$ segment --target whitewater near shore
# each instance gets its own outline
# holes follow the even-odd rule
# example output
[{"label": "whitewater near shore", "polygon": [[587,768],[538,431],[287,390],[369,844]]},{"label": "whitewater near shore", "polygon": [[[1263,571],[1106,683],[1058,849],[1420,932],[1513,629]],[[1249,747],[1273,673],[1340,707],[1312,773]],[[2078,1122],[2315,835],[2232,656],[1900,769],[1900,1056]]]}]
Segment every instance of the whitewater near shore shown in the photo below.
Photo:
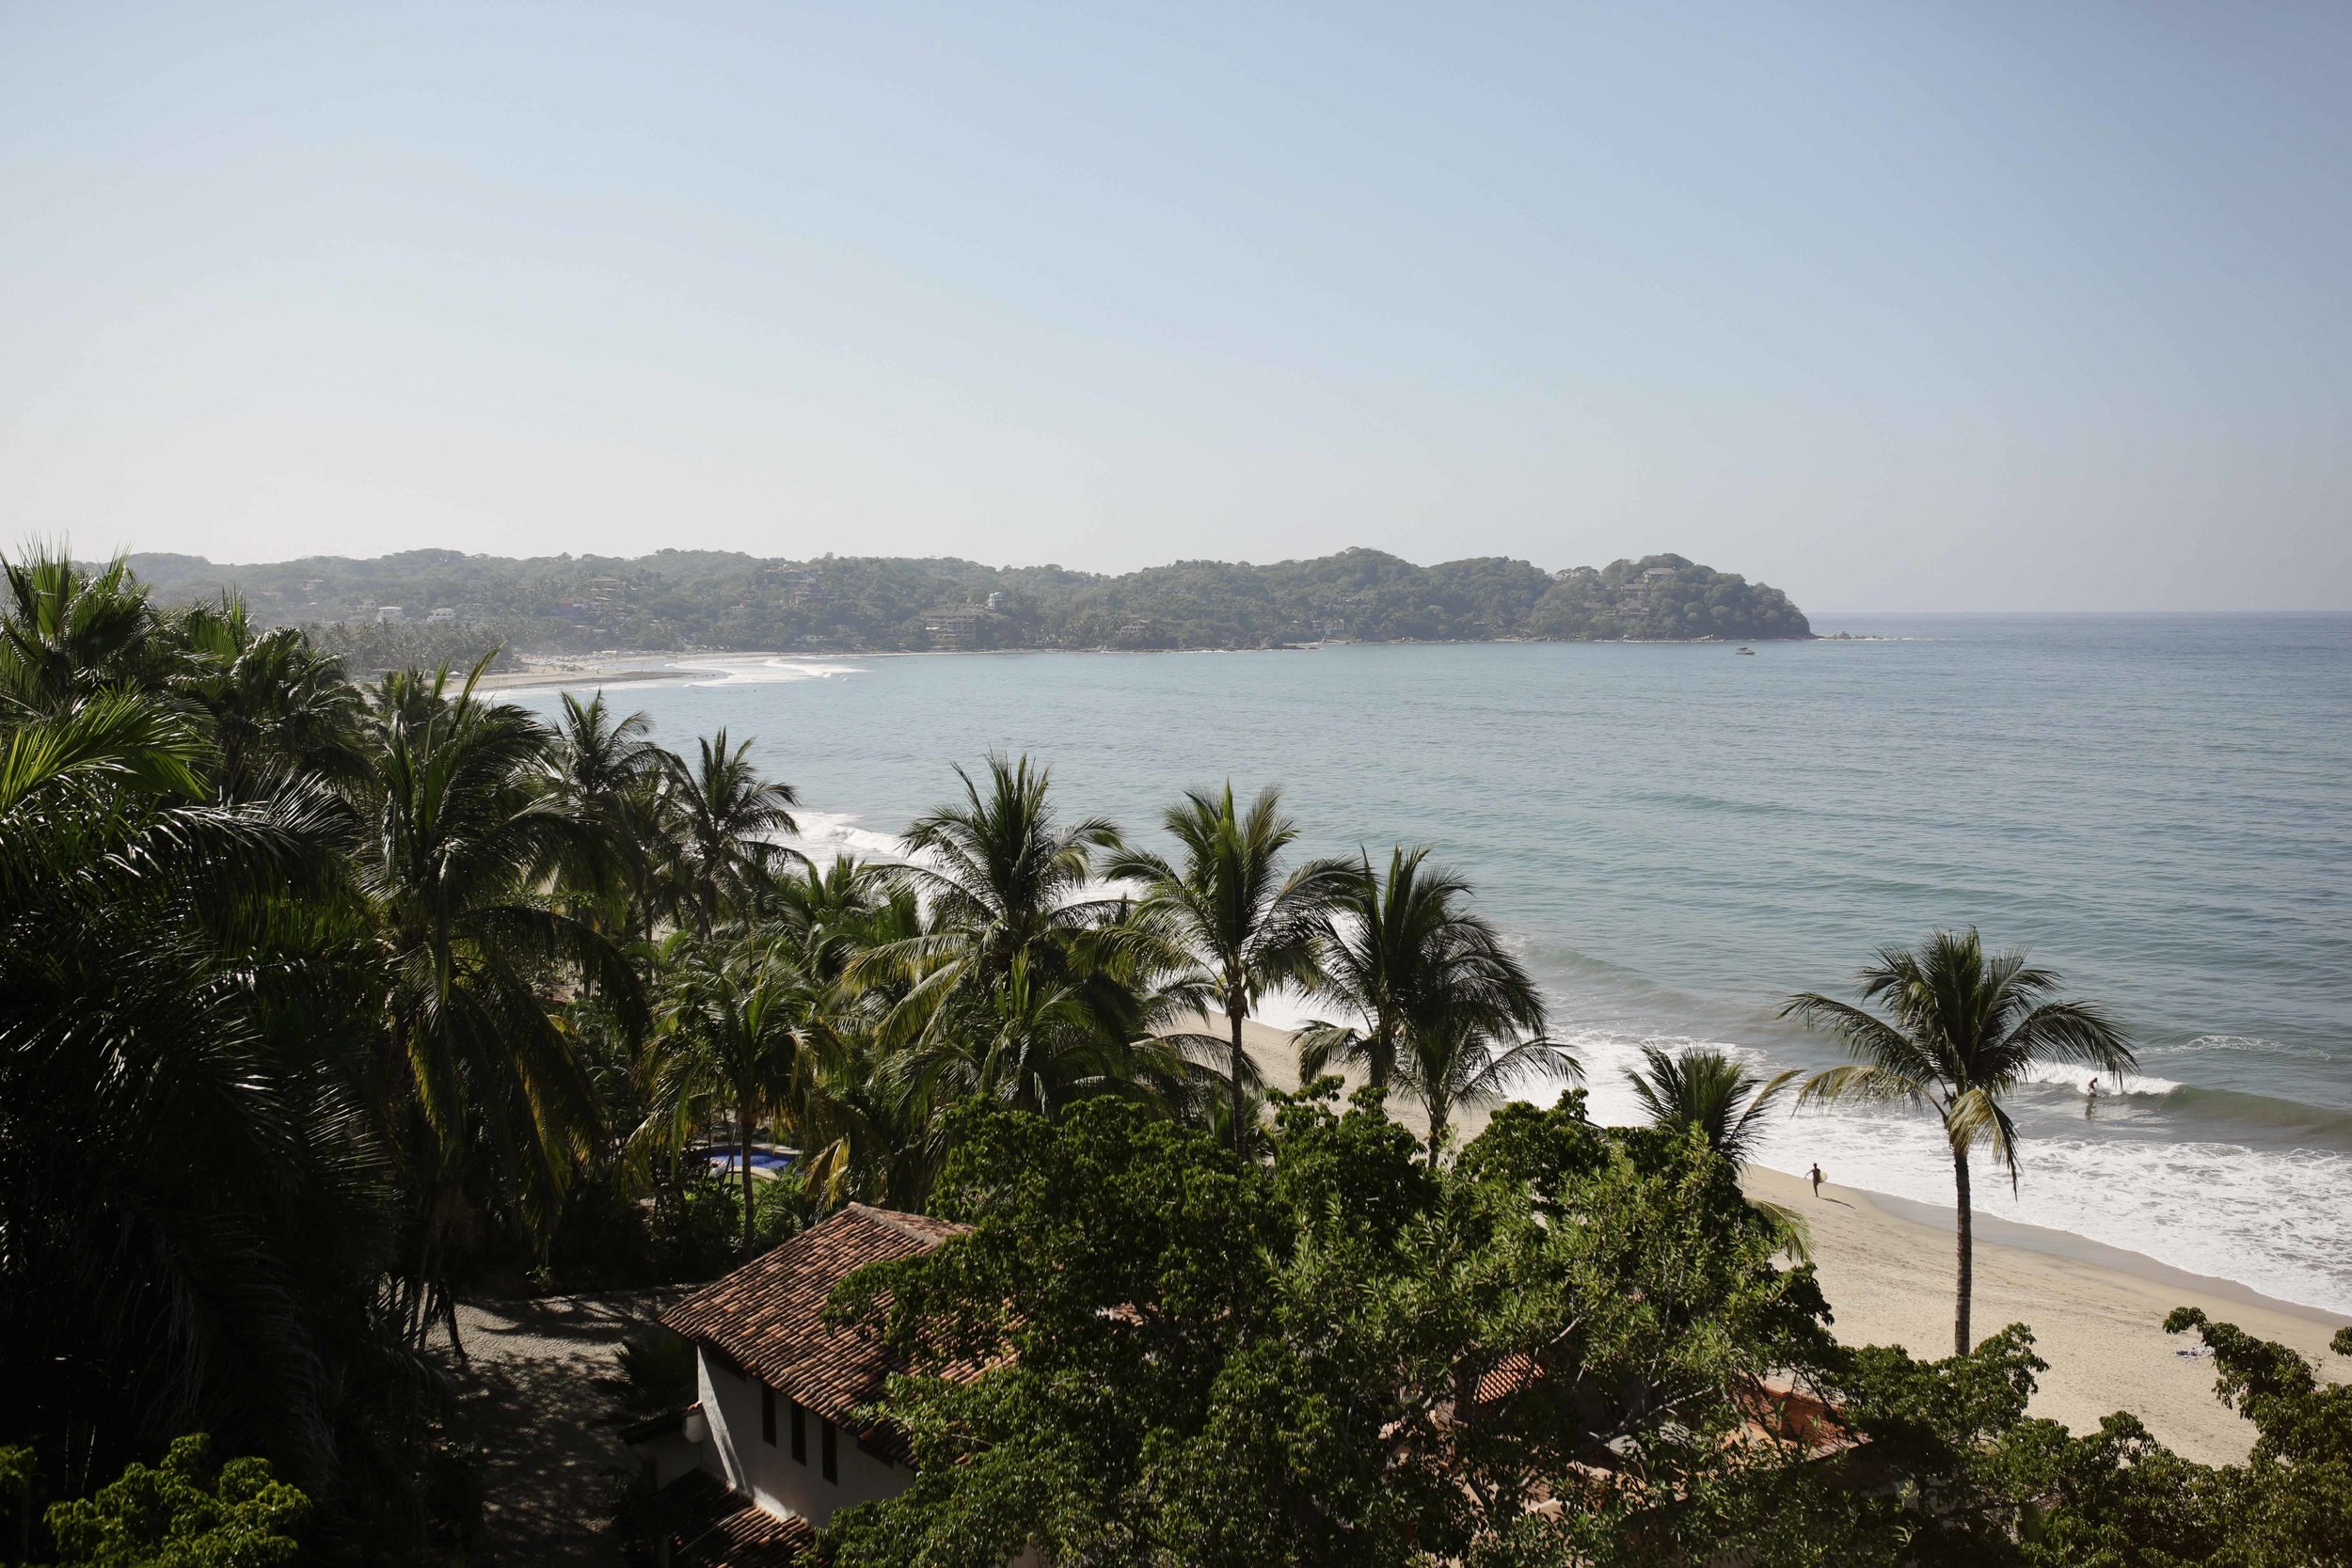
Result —
[{"label": "whitewater near shore", "polygon": [[[2180,1353],[2196,1348],[2196,1338],[2165,1334],[2161,1323],[2173,1307],[2189,1306],[2319,1360],[2324,1377],[2344,1382],[2352,1365],[2327,1349],[2332,1332],[2352,1320],[2263,1296],[2233,1282],[2199,1276],[2074,1236],[1979,1216],[1975,1249],[1974,1327],[1979,1338],[2012,1322],[2027,1323],[2048,1366],[2030,1410],[2081,1433],[2118,1409],[2137,1414],[2162,1441],[2185,1457],[2210,1464],[2241,1462],[2250,1449],[2254,1429],[2214,1398],[2212,1362]],[[1743,1180],[1750,1192],[1798,1211],[1811,1226],[1815,1265],[1842,1342],[1897,1344],[1926,1359],[1951,1354],[1954,1259],[1953,1213],[1829,1181],[1817,1198],[1804,1178],[1751,1166]],[[1288,1031],[1252,1022],[1245,1026],[1245,1040],[1270,1087],[1296,1087],[1295,1057]],[[1418,1132],[1426,1131],[1414,1107],[1399,1100],[1391,1113]],[[1487,1117],[1477,1111],[1455,1118],[1461,1137],[1474,1136]]]}]

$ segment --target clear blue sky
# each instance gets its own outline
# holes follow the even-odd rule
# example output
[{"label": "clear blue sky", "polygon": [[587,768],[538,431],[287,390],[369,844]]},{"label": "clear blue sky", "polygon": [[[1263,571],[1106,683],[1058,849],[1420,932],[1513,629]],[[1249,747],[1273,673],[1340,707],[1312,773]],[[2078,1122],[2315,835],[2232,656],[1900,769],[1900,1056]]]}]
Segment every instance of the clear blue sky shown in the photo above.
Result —
[{"label": "clear blue sky", "polygon": [[89,5],[0,6],[0,534],[252,560],[437,546],[506,553],[732,546],[763,554],[935,553],[1117,570],[1182,556],[1268,560],[1366,543],[1421,561],[1504,552],[1553,567],[1670,548],[1779,584],[1817,609],[2352,608],[2352,5],[2214,5],[1075,6]]}]

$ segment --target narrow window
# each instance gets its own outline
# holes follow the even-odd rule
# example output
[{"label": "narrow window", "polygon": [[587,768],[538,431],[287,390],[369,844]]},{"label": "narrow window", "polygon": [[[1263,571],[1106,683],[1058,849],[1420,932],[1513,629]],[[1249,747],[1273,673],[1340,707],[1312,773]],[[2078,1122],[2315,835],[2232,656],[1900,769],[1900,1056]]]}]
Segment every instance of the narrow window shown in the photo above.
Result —
[{"label": "narrow window", "polygon": [[790,1404],[790,1443],[792,1458],[805,1466],[807,1459],[806,1410],[795,1400]]},{"label": "narrow window", "polygon": [[767,1444],[773,1446],[777,1441],[777,1421],[775,1390],[764,1385],[761,1388],[761,1418],[762,1437]]},{"label": "narrow window", "polygon": [[837,1438],[837,1429],[830,1419],[824,1419],[821,1428],[821,1455],[823,1478],[829,1482],[838,1482]]}]

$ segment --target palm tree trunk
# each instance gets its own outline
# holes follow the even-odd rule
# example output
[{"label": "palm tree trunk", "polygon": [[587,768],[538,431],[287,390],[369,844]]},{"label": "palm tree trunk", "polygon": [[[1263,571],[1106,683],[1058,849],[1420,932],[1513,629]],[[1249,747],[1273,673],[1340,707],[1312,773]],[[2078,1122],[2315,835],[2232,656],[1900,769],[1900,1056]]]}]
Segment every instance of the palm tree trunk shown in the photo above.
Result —
[{"label": "palm tree trunk", "polygon": [[1953,1148],[1957,1201],[1957,1295],[1955,1327],[1955,1354],[1964,1355],[1971,1350],[1970,1323],[1973,1278],[1973,1251],[1970,1170],[1965,1148]]},{"label": "palm tree trunk", "polygon": [[1237,991],[1228,993],[1226,1005],[1231,1037],[1230,1084],[1232,1132],[1236,1156],[1247,1160],[1248,1143],[1245,1122],[1244,1073],[1245,1068],[1244,1018],[1246,1004]]},{"label": "palm tree trunk", "polygon": [[739,1151],[743,1203],[743,1233],[742,1253],[746,1260],[751,1257],[754,1243],[754,1180],[751,1162],[753,1129],[751,1100],[747,1096],[740,1103],[739,1127]]},{"label": "palm tree trunk", "polygon": [[1427,1168],[1433,1176],[1438,1169],[1444,1126],[1443,1106],[1434,1104],[1429,1107],[1430,1113],[1426,1152]]}]

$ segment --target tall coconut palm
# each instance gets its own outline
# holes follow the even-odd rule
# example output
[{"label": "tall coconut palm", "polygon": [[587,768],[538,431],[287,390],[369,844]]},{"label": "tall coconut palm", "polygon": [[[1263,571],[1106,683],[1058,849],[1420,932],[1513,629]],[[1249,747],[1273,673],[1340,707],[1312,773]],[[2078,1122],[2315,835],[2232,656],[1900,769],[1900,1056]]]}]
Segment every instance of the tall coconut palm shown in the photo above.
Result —
[{"label": "tall coconut palm", "polygon": [[454,1327],[446,1251],[472,1180],[483,1181],[543,1234],[598,1118],[590,1083],[557,1015],[557,990],[570,976],[589,979],[630,1019],[643,1019],[642,990],[617,948],[591,927],[559,911],[543,890],[555,868],[594,859],[604,831],[544,787],[555,737],[523,709],[477,700],[469,676],[453,697],[446,670],[428,679],[388,682],[382,695],[361,871],[388,978],[386,1007],[392,1047],[419,1122],[410,1143],[422,1206],[411,1301],[411,1324],[421,1338],[438,1306]]},{"label": "tall coconut palm", "polygon": [[800,801],[792,785],[764,778],[748,758],[753,740],[731,747],[724,728],[698,743],[699,758],[691,764],[680,759],[671,769],[668,800],[683,899],[697,931],[707,937],[728,906],[748,908],[761,886],[782,866],[803,857],[775,840],[775,835],[798,832],[790,809]]},{"label": "tall coconut palm", "polygon": [[1426,1164],[1433,1174],[1438,1167],[1451,1117],[1459,1109],[1497,1104],[1523,1086],[1581,1076],[1581,1068],[1567,1049],[1543,1037],[1517,1038],[1494,1034],[1480,1004],[1457,1011],[1438,1002],[1408,1031],[1404,1050],[1395,1065],[1399,1083],[1420,1104],[1427,1119]]},{"label": "tall coconut palm", "polygon": [[1957,1204],[1956,1354],[1969,1352],[1973,1268],[1970,1155],[1980,1139],[2006,1166],[2014,1189],[2018,1180],[2017,1131],[2002,1101],[2041,1063],[2068,1063],[2120,1076],[2137,1064],[2123,1033],[2103,1009],[2086,1002],[2052,999],[2061,984],[2055,972],[2029,966],[2022,949],[1987,955],[1974,927],[1935,932],[1913,948],[1883,947],[1856,975],[1862,1004],[1880,1004],[1884,1014],[1814,992],[1790,996],[1781,1011],[1835,1033],[1856,1061],[1815,1075],[1804,1084],[1799,1103],[1851,1101],[1906,1103],[1935,1112],[1952,1157]]},{"label": "tall coconut palm", "polygon": [[[1692,1048],[1677,1055],[1654,1047],[1645,1047],[1645,1068],[1627,1069],[1627,1077],[1651,1125],[1696,1132],[1714,1152],[1740,1167],[1748,1164],[1763,1130],[1763,1118],[1801,1076],[1797,1069],[1787,1069],[1764,1079],[1729,1053],[1714,1047]],[[1810,1257],[1810,1231],[1801,1213],[1759,1196],[1749,1201],[1787,1249],[1801,1261]]]},{"label": "tall coconut palm", "polygon": [[1326,916],[1354,879],[1354,867],[1339,860],[1314,860],[1284,873],[1281,860],[1297,836],[1295,823],[1280,810],[1278,791],[1269,785],[1245,812],[1238,811],[1230,782],[1219,795],[1195,789],[1164,815],[1164,825],[1183,848],[1180,867],[1146,850],[1127,848],[1110,860],[1107,875],[1141,886],[1144,920],[1161,923],[1195,969],[1169,988],[1203,990],[1214,997],[1225,1019],[1230,1126],[1237,1153],[1250,1142],[1244,1103],[1257,1075],[1244,1044],[1245,1022],[1267,991],[1288,986],[1307,986],[1319,977],[1313,958]]},{"label": "tall coconut palm", "polygon": [[660,838],[661,789],[677,759],[648,738],[653,721],[643,712],[616,715],[600,690],[584,704],[566,691],[556,724],[559,740],[548,761],[551,792],[583,818],[603,824],[605,844],[617,852],[605,866],[574,868],[573,880],[580,882],[611,925],[644,936],[653,922],[652,887]]},{"label": "tall coconut palm", "polygon": [[818,1053],[816,1037],[824,1029],[818,993],[783,942],[756,934],[714,945],[681,937],[675,937],[671,976],[660,1012],[661,1036],[649,1058],[653,1075],[644,1140],[673,1149],[700,1123],[702,1110],[715,1101],[734,1109],[742,1201],[742,1253],[748,1259],[755,1243],[754,1139],[761,1123],[803,1099]]},{"label": "tall coconut palm", "polygon": [[1102,817],[1062,824],[1051,804],[1048,769],[993,754],[987,763],[987,787],[958,767],[964,799],[918,817],[903,838],[911,862],[890,873],[898,885],[914,893],[924,906],[926,930],[870,949],[850,970],[855,985],[893,982],[905,988],[884,1026],[885,1043],[898,1044],[920,1035],[942,1006],[1001,987],[1023,957],[1039,979],[1058,986],[1098,975],[1115,985],[1118,950],[1139,945],[1141,933],[1131,926],[1112,931],[1123,901],[1088,896],[1097,852],[1119,848],[1117,829]]},{"label": "tall coconut palm", "polygon": [[388,1262],[376,1148],[357,1112],[342,1010],[311,1006],[321,966],[290,943],[330,923],[343,816],[316,785],[292,780],[227,806],[211,800],[212,748],[189,713],[143,690],[88,686],[71,671],[44,693],[57,704],[35,718],[0,704],[0,1380],[11,1427],[88,1465],[119,1463],[155,1433],[199,1425],[268,1449],[315,1487],[335,1462],[333,1374],[326,1364],[338,1324],[366,1320],[368,1283]]},{"label": "tall coconut palm", "polygon": [[1367,858],[1359,863],[1325,918],[1317,942],[1318,976],[1311,993],[1353,1014],[1356,1022],[1311,1023],[1297,1035],[1301,1078],[1311,1078],[1334,1062],[1361,1068],[1372,1085],[1386,1090],[1416,1029],[1450,1020],[1449,1027],[1473,1029],[1491,1038],[1540,1036],[1545,1009],[1534,981],[1486,920],[1466,908],[1470,885],[1457,876],[1429,864],[1426,847],[1393,850],[1385,877],[1375,874]]}]

